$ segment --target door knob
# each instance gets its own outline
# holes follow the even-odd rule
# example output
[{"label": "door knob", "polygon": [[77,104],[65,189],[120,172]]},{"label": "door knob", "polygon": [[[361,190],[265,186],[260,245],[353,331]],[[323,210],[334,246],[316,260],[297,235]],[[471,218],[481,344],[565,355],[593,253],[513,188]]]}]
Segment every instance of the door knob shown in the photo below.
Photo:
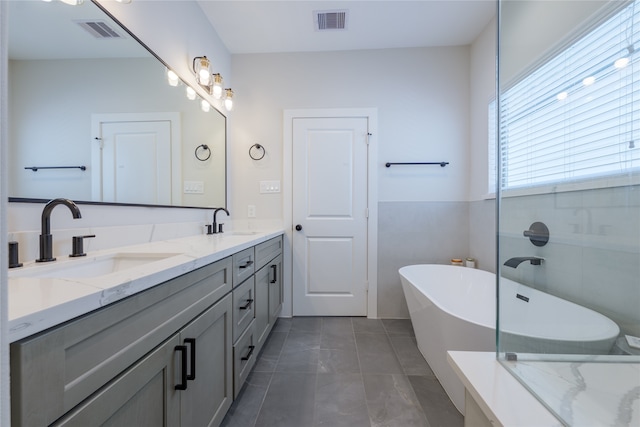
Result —
[{"label": "door knob", "polygon": [[299,224],[295,226],[295,228],[297,231],[301,231],[302,230],[302,226]]}]

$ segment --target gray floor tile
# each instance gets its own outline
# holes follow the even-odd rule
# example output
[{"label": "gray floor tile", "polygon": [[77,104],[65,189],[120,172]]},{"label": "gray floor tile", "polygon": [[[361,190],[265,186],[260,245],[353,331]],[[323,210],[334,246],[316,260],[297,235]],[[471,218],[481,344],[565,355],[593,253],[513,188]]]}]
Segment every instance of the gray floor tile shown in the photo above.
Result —
[{"label": "gray floor tile", "polygon": [[405,374],[408,375],[421,375],[435,377],[431,369],[417,347],[415,337],[409,336],[395,335],[397,336],[390,336],[389,338]]},{"label": "gray floor tile", "polygon": [[405,427],[429,427],[429,424],[406,376],[402,375],[374,375],[364,374],[363,378],[368,408],[372,426]]},{"label": "gray floor tile", "polygon": [[352,321],[350,317],[325,317],[322,321],[322,333],[328,332],[336,335],[353,335],[353,328]]},{"label": "gray floor tile", "polygon": [[360,373],[360,367],[357,354],[354,347],[354,350],[328,349],[319,349],[318,369],[318,373]]},{"label": "gray floor tile", "polygon": [[285,332],[274,332],[272,331],[264,345],[264,346],[254,366],[253,371],[266,372],[274,372],[276,368],[284,343],[288,334]]},{"label": "gray floor tile", "polygon": [[317,371],[320,347],[320,334],[300,333],[290,332],[285,341],[276,369],[279,372],[305,372],[314,373]]},{"label": "gray floor tile", "polygon": [[242,427],[253,426],[255,423],[268,389],[272,374],[270,373],[252,372],[249,375],[243,388],[226,415],[222,423],[222,427]]},{"label": "gray floor tile", "polygon": [[384,328],[380,319],[370,319],[362,317],[353,317],[352,321],[354,332],[359,333],[376,333],[385,334],[386,332]]},{"label": "gray floor tile", "polygon": [[412,324],[410,319],[382,319],[383,325],[386,331],[390,336],[395,335],[408,335],[415,336]]},{"label": "gray floor tile", "polygon": [[365,396],[364,385],[361,374],[318,374],[315,399],[315,427],[370,427],[370,421]]},{"label": "gray floor tile", "polygon": [[356,350],[355,336],[353,332],[346,334],[343,332],[331,330],[323,330],[321,335],[320,348],[323,349],[329,349]]},{"label": "gray floor tile", "polygon": [[272,332],[289,332],[291,328],[292,320],[292,318],[278,318],[275,323],[273,327]]},{"label": "gray floor tile", "polygon": [[356,333],[356,341],[359,360],[362,373],[387,374],[402,374],[403,371],[389,340],[386,334],[365,334]]},{"label": "gray floor tile", "polygon": [[292,319],[290,332],[320,333],[322,326],[322,317],[294,317]]},{"label": "gray floor tile", "polygon": [[291,427],[312,426],[314,417],[315,395],[316,380],[317,374],[295,373],[274,373],[270,384],[269,389],[258,416],[256,427]]},{"label": "gray floor tile", "polygon": [[409,380],[418,399],[426,415],[431,427],[462,427],[464,424],[464,418],[457,410],[436,378],[432,377],[418,376],[408,376]]}]

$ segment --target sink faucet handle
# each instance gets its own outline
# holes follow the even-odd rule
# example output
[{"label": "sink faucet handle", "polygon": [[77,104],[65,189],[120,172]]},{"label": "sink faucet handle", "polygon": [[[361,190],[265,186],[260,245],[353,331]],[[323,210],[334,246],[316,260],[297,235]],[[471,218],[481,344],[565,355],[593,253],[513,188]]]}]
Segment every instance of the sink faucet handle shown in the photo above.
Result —
[{"label": "sink faucet handle", "polygon": [[71,257],[79,257],[86,256],[86,253],[84,253],[83,244],[85,238],[92,238],[97,237],[94,235],[85,235],[81,236],[72,236],[72,254],[68,255]]}]

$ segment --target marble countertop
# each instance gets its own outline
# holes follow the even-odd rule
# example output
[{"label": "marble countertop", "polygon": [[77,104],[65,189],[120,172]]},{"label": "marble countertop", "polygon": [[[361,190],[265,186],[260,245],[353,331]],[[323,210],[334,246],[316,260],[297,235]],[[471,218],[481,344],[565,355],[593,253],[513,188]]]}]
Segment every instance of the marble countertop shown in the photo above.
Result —
[{"label": "marble countertop", "polygon": [[[448,354],[449,362],[468,390],[493,425],[516,426],[554,426],[569,425],[640,426],[640,359],[636,356],[593,356],[559,355],[550,360],[548,354],[538,358],[534,356],[525,360],[498,362],[494,353],[454,351]],[[514,375],[526,383],[526,388]],[[542,400],[537,399],[534,393]]]},{"label": "marble countertop", "polygon": [[13,342],[49,328],[142,291],[277,236],[283,234],[283,229],[275,229],[248,234],[227,232],[223,234],[201,235],[129,246],[113,249],[88,253],[86,257],[76,258],[60,257],[55,263],[56,270],[80,262],[85,263],[97,258],[116,253],[137,254],[157,254],[170,255],[154,262],[100,276],[90,277],[62,278],[63,274],[55,277],[27,277],[28,270],[38,273],[45,270],[54,263],[40,263],[30,262],[19,268],[9,270],[8,291],[9,342]]}]

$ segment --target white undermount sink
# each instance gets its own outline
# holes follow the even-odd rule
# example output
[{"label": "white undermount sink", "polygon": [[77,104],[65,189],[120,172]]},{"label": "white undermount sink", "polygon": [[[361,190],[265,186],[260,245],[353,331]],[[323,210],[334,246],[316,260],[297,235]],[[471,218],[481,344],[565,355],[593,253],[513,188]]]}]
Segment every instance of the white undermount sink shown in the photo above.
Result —
[{"label": "white undermount sink", "polygon": [[47,263],[37,263],[30,266],[9,271],[9,278],[16,277],[45,278],[72,278],[97,277],[127,270],[180,255],[179,253],[144,253],[132,252],[130,253],[115,253],[91,257],[91,256],[75,259],[64,260],[63,262],[58,261]]}]

